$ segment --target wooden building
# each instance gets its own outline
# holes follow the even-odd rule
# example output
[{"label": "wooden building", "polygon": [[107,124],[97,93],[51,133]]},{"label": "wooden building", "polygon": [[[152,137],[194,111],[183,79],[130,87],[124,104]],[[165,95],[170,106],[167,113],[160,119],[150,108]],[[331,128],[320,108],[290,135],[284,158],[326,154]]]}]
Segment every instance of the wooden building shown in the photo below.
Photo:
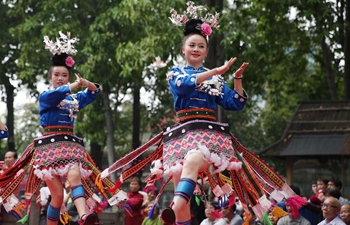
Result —
[{"label": "wooden building", "polygon": [[341,180],[343,184],[342,193],[344,197],[350,198],[350,101],[309,101],[307,102],[300,102],[293,117],[290,122],[280,140],[265,149],[259,153],[260,157],[267,159],[278,160],[283,160],[286,165],[286,175],[287,183],[296,185],[300,187],[303,196],[311,196],[311,182],[320,178],[325,179],[337,178]]}]

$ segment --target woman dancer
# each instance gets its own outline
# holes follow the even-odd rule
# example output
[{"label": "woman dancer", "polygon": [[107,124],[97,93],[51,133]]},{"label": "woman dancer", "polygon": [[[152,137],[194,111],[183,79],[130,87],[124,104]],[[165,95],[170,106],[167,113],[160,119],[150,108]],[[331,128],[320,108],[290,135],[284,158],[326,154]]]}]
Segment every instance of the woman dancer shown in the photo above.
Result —
[{"label": "woman dancer", "polygon": [[[161,218],[165,224],[190,224],[191,215],[189,203],[195,189],[198,177],[205,177],[218,200],[225,195],[229,196],[230,201],[234,201],[237,194],[247,212],[249,203],[258,216],[262,216],[264,210],[268,209],[270,202],[266,199],[264,187],[268,187],[270,193],[276,190],[272,195],[282,196],[276,191],[283,190],[291,194],[290,190],[280,176],[278,175],[261,160],[241,145],[230,132],[230,128],[228,124],[218,122],[216,118],[217,105],[221,106],[226,110],[234,111],[243,109],[247,100],[247,95],[244,90],[242,84],[243,73],[249,64],[244,62],[233,75],[234,81],[233,90],[228,86],[221,75],[225,74],[237,59],[232,57],[222,66],[212,69],[203,68],[203,62],[208,53],[208,40],[213,28],[218,28],[218,15],[207,14],[203,17],[197,14],[206,10],[203,6],[195,6],[193,2],[187,2],[188,8],[182,15],[172,10],[171,20],[175,26],[184,26],[183,33],[182,51],[186,60],[186,66],[171,68],[167,75],[170,90],[174,99],[174,107],[176,114],[176,124],[153,138],[147,143],[127,155],[102,172],[101,177],[105,177],[123,166],[144,152],[151,146],[157,144],[158,148],[151,155],[138,164],[123,172],[116,184],[116,188],[130,176],[139,170],[152,160],[151,175],[148,179],[148,184],[152,185],[156,180],[162,178],[164,174],[170,178],[164,185],[173,180],[175,193],[171,206],[161,211]],[[219,173],[225,170],[229,171],[230,186]],[[255,175],[257,170],[260,176]],[[162,193],[163,186],[159,193]],[[213,166],[213,170],[208,169]]]}]

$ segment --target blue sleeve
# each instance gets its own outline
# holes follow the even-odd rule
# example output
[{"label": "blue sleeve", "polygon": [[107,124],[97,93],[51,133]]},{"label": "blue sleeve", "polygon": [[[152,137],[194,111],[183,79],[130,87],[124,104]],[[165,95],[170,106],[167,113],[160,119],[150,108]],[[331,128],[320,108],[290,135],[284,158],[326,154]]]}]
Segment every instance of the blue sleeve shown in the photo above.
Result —
[{"label": "blue sleeve", "polygon": [[76,93],[76,98],[79,102],[79,110],[83,108],[95,100],[98,95],[100,89],[100,85],[96,84],[95,84],[97,87],[97,89],[92,91],[87,88],[83,91]]},{"label": "blue sleeve", "polygon": [[40,112],[41,112],[45,111],[49,109],[56,108],[63,99],[71,93],[71,91],[69,85],[64,85],[62,86],[57,88],[53,90],[45,91],[39,96]]},{"label": "blue sleeve", "polygon": [[197,74],[191,74],[193,75],[185,74],[184,74],[180,68],[176,67],[172,68],[171,68],[167,74],[167,81],[169,82],[169,86],[170,90],[173,94],[180,95],[185,95],[190,93],[195,90],[197,79]]},{"label": "blue sleeve", "polygon": [[240,95],[237,91],[230,89],[225,83],[222,92],[224,94],[221,98],[221,96],[218,96],[216,102],[220,105],[226,110],[242,110],[244,107],[247,101],[247,95],[245,91],[244,92],[244,96]]}]

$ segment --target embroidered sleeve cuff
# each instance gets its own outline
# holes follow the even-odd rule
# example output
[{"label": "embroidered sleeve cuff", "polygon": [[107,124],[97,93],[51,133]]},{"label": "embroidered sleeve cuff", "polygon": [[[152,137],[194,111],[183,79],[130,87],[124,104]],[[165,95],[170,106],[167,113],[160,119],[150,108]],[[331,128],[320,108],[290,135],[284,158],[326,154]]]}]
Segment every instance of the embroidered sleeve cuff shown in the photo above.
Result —
[{"label": "embroidered sleeve cuff", "polygon": [[91,90],[87,88],[87,90],[91,92],[91,94],[97,94],[100,90],[100,86],[101,88],[100,84],[95,83],[93,84],[97,87],[96,88],[95,90]]},{"label": "embroidered sleeve cuff", "polygon": [[236,92],[234,96],[234,98],[239,98],[240,97],[246,99],[248,98],[248,96],[245,90],[243,88],[243,96],[239,93],[236,91],[234,92]]},{"label": "embroidered sleeve cuff", "polygon": [[97,89],[94,91],[100,91],[100,86],[101,88],[100,84],[96,83],[94,83]]},{"label": "embroidered sleeve cuff", "polygon": [[248,97],[246,92],[245,91],[244,89],[243,92],[243,96],[237,92],[234,94],[233,98],[238,100],[243,103],[244,102],[246,102]]}]

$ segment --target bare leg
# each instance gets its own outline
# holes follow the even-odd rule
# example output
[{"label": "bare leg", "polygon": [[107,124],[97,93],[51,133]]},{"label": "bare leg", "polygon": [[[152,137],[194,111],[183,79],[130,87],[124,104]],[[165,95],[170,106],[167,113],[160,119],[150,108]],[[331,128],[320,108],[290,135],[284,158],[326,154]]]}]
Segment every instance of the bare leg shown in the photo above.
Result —
[{"label": "bare leg", "polygon": [[[191,154],[187,156],[184,162],[183,169],[181,175],[181,179],[184,178],[190,179],[194,181],[195,183],[197,180],[198,172],[204,170],[210,166],[208,162],[203,159],[203,156],[201,152],[197,152]],[[175,195],[174,197],[172,209],[174,210],[176,218],[176,221],[182,222],[183,221],[187,221],[191,219],[190,205],[190,201],[188,201],[181,197]],[[191,196],[189,197],[191,197],[193,193],[192,191]]]},{"label": "bare leg", "polygon": [[172,179],[174,187],[174,190],[176,190],[178,184],[181,177],[181,174],[175,174],[177,175],[173,175]]},{"label": "bare leg", "polygon": [[[78,165],[76,165],[68,171],[67,175],[67,179],[72,189],[78,185],[81,185],[81,178],[80,169]],[[86,215],[87,214],[86,209],[86,201],[85,196],[81,196],[72,200],[74,201],[74,205],[76,206],[80,219],[83,215]],[[72,196],[73,199],[76,196]]]},{"label": "bare leg", "polygon": [[[55,176],[50,180],[45,180],[46,183],[50,191],[51,195],[51,200],[50,205],[51,209],[48,210],[47,219],[47,225],[57,225],[58,223],[59,215],[60,215],[58,211],[58,217],[55,212],[60,209],[63,202],[63,196],[64,198],[63,191],[63,185],[59,176]],[[52,219],[56,219],[57,217],[57,221],[53,221]]]}]

